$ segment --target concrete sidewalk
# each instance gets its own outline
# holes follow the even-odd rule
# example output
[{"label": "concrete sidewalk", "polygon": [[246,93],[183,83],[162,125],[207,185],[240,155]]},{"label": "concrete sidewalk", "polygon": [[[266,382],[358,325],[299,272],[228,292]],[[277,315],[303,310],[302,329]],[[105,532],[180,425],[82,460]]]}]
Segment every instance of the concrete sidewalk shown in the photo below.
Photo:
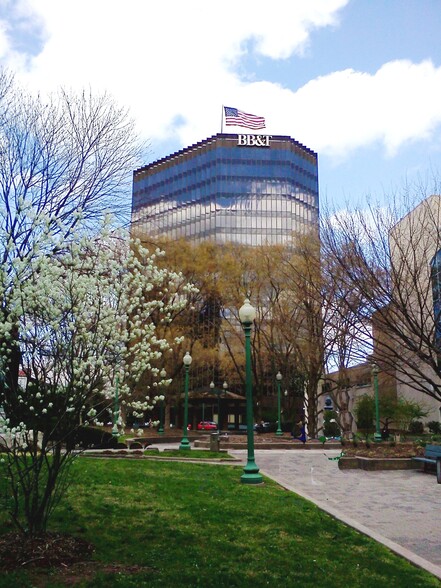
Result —
[{"label": "concrete sidewalk", "polygon": [[[441,578],[441,484],[437,484],[435,475],[412,470],[367,472],[360,470],[339,470],[337,461],[327,459],[339,455],[339,451],[322,449],[324,450],[289,450],[255,450],[255,461],[261,473],[271,478],[283,486],[314,502],[317,506],[353,527],[370,536],[424,569]],[[246,462],[246,450],[230,450],[231,454]]]}]

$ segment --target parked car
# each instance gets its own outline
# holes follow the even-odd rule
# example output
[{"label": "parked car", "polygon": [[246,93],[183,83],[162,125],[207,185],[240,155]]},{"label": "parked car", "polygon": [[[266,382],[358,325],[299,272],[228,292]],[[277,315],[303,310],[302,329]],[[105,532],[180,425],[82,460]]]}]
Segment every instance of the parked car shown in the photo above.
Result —
[{"label": "parked car", "polygon": [[217,423],[216,423],[212,421],[200,421],[197,426],[197,430],[217,430]]},{"label": "parked car", "polygon": [[277,430],[277,423],[274,423],[263,421],[254,425],[254,430],[259,433],[263,433],[274,432]]}]

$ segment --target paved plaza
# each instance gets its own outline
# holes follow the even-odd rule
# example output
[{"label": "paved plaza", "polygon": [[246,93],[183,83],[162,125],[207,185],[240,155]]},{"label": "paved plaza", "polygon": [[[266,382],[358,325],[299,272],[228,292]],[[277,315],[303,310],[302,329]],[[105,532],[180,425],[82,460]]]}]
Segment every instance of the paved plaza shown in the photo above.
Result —
[{"label": "paved plaza", "polygon": [[[362,470],[339,470],[337,461],[328,459],[339,455],[339,451],[327,450],[325,446],[323,450],[255,450],[255,459],[261,473],[271,478],[287,488],[310,500],[334,516],[376,539],[415,563],[441,578],[441,484],[437,484],[435,475],[412,470],[367,472]],[[245,462],[247,451],[237,450],[228,451]]]}]

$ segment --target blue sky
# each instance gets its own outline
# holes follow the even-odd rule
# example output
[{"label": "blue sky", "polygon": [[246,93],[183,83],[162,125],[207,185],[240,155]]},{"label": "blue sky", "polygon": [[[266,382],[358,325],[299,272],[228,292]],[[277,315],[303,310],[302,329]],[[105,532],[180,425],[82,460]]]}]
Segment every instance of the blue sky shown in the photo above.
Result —
[{"label": "blue sky", "polygon": [[270,3],[260,0],[225,1],[183,0],[118,0],[0,0],[0,59],[31,91],[51,92],[61,85],[73,89],[88,87],[97,92],[109,91],[119,104],[130,109],[141,135],[150,141],[152,160],[219,132],[222,103],[266,117],[268,133],[289,135],[318,152],[321,199],[341,208],[348,204],[363,206],[367,194],[376,199],[400,190],[405,182],[422,183],[441,173],[441,42],[441,0],[274,0]]}]

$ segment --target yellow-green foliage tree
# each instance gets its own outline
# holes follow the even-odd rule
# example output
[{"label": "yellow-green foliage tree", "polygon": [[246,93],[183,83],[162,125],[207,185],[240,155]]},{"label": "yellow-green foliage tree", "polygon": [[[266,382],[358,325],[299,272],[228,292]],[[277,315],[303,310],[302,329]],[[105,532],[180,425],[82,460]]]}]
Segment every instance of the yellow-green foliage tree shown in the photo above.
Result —
[{"label": "yellow-green foliage tree", "polygon": [[[160,242],[161,248],[165,249],[167,266],[182,272],[186,281],[195,285],[198,291],[184,310],[171,324],[165,326],[163,336],[172,337],[185,336],[185,347],[193,355],[192,374],[192,389],[204,388],[212,380],[228,382],[229,389],[244,394],[244,337],[237,312],[247,295],[258,312],[252,334],[252,361],[254,397],[260,411],[266,397],[276,393],[275,375],[280,371],[283,377],[282,389],[288,391],[288,403],[291,410],[286,421],[302,418],[302,406],[307,414],[309,435],[317,435],[320,382],[324,379],[326,361],[338,348],[343,326],[337,322],[335,310],[335,291],[329,281],[330,267],[324,271],[318,235],[293,235],[292,242],[285,245],[250,247],[232,243],[219,245],[212,242],[193,243],[186,241]],[[179,399],[182,389],[181,381],[177,377],[182,369],[183,349],[175,348],[167,360],[167,373],[176,380],[170,391],[170,398]]]},{"label": "yellow-green foliage tree", "polygon": [[[173,350],[163,358],[163,366],[171,382],[167,389],[161,391],[165,396],[165,424],[168,428],[170,421],[170,407],[180,403],[183,389],[183,354],[188,350],[194,358],[190,372],[190,391],[205,388],[218,372],[219,360],[220,319],[220,306],[217,265],[217,247],[209,241],[197,244],[184,240],[170,241],[166,239],[144,240],[144,245],[151,249],[158,247],[166,253],[158,263],[181,273],[185,281],[190,278],[194,287],[191,292],[186,292],[187,302],[184,308],[169,321],[157,326],[161,336],[174,343]],[[146,380],[143,385],[149,385]]]}]

